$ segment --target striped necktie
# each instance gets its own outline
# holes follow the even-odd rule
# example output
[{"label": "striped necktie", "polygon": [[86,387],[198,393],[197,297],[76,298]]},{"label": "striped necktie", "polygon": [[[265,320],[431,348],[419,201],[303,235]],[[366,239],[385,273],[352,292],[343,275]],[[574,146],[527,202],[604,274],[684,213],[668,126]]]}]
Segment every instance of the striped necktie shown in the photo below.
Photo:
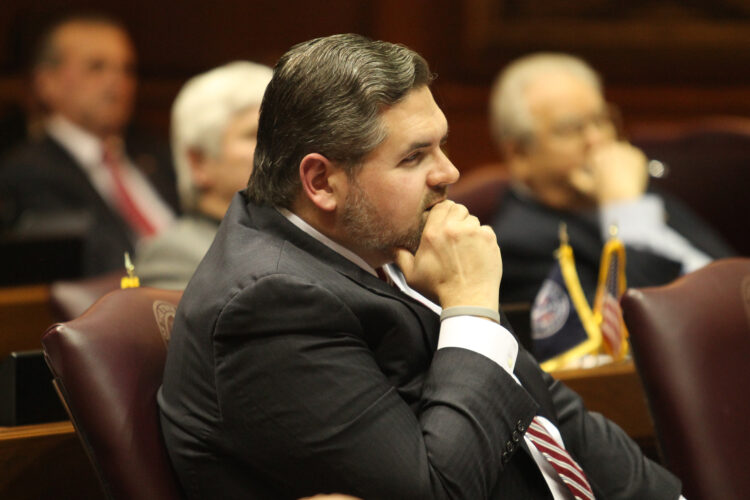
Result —
[{"label": "striped necktie", "polygon": [[385,271],[384,267],[379,267],[375,269],[375,270],[377,274],[378,278],[395,288],[398,289],[396,285],[390,277]]},{"label": "striped necktie", "polygon": [[529,426],[526,435],[540,452],[552,466],[558,474],[563,482],[570,491],[575,499],[580,500],[594,500],[595,498],[590,485],[582,469],[569,454],[565,449],[561,447],[547,431],[536,416]]}]

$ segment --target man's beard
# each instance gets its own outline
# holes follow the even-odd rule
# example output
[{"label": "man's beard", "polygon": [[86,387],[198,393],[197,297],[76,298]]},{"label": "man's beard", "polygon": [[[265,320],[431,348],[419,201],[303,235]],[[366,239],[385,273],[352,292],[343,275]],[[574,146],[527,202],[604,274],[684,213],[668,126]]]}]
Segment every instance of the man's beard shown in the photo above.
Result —
[{"label": "man's beard", "polygon": [[430,204],[444,197],[444,192],[436,192],[436,196],[423,200],[413,225],[403,230],[396,228],[388,218],[381,216],[364,191],[355,179],[351,179],[350,190],[347,194],[342,215],[342,224],[349,238],[358,246],[368,250],[392,257],[396,248],[404,248],[413,253],[417,251],[428,215],[425,211]]}]

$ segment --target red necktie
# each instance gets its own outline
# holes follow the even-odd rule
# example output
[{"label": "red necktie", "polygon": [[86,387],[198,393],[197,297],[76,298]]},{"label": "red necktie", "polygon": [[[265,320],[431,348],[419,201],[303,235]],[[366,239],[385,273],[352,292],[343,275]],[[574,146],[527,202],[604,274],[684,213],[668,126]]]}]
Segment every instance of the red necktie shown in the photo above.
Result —
[{"label": "red necktie", "polygon": [[130,194],[122,176],[121,149],[117,143],[111,141],[104,143],[103,156],[103,162],[110,172],[115,190],[115,203],[120,214],[134,232],[140,236],[149,236],[156,233],[156,228],[146,216],[138,207]]},{"label": "red necktie", "polygon": [[395,288],[398,288],[390,277],[385,271],[384,267],[379,267],[375,269],[375,270],[377,274],[378,278]]},{"label": "red necktie", "polygon": [[557,443],[547,431],[537,417],[535,417],[527,430],[527,436],[541,453],[554,468],[563,482],[571,492],[576,500],[594,500],[595,498],[590,485],[583,471],[565,449],[560,447]]}]

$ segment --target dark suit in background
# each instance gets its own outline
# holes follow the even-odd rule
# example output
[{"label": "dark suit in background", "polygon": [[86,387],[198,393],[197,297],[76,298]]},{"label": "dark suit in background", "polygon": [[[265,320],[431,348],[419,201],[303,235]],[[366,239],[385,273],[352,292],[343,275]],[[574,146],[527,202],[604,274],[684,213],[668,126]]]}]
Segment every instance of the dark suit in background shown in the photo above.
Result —
[{"label": "dark suit in background", "polygon": [[[87,277],[123,267],[123,251],[133,252],[136,239],[125,221],[101,196],[92,185],[86,174],[67,150],[49,136],[45,136],[41,141],[27,144],[14,152],[0,165],[0,190],[6,198],[4,212],[16,222],[25,215],[34,216],[57,215],[68,212],[87,217],[88,223],[84,238],[83,272]],[[166,203],[176,212],[178,206],[174,174],[168,148],[141,134],[134,133],[126,137],[126,150],[128,155]]]},{"label": "dark suit in background", "polygon": [[323,491],[353,494],[367,499],[444,498],[551,498],[545,482],[523,443],[523,432],[536,413],[556,423],[571,454],[582,465],[598,498],[673,499],[679,497],[680,481],[647,459],[621,429],[599,415],[586,412],[579,397],[539,369],[534,359],[521,348],[514,371],[523,387],[493,360],[460,347],[436,350],[440,323],[436,313],[375,277],[294,226],[273,208],[254,206],[239,194],[231,205],[212,246],[186,290],[179,307],[159,399],[163,431],[173,463],[189,498],[294,498]]},{"label": "dark suit in background", "polygon": [[[554,252],[559,246],[559,222],[566,222],[570,245],[573,249],[576,267],[583,291],[592,304],[597,285],[601,252],[604,246],[597,211],[581,212],[557,210],[537,202],[529,197],[511,190],[506,194],[492,223],[503,257],[503,277],[500,297],[502,302],[532,302],[555,262]],[[732,250],[719,234],[705,223],[684,204],[672,197],[660,193],[664,201],[667,215],[667,225],[684,237],[695,247],[715,259],[733,255]],[[681,263],[645,250],[636,249],[626,245],[626,275],[628,287],[640,287],[666,284],[679,276],[682,267]]]}]

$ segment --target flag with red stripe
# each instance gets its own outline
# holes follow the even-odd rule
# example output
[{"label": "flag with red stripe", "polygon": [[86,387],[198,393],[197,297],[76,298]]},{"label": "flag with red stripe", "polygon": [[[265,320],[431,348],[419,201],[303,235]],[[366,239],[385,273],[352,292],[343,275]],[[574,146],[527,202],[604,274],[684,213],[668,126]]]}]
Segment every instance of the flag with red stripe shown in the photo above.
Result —
[{"label": "flag with red stripe", "polygon": [[613,235],[605,245],[601,256],[599,279],[594,306],[594,315],[599,325],[605,349],[616,360],[622,359],[626,354],[628,350],[627,338],[628,334],[624,323],[619,300],[626,288],[625,269],[625,250],[621,241]]}]

